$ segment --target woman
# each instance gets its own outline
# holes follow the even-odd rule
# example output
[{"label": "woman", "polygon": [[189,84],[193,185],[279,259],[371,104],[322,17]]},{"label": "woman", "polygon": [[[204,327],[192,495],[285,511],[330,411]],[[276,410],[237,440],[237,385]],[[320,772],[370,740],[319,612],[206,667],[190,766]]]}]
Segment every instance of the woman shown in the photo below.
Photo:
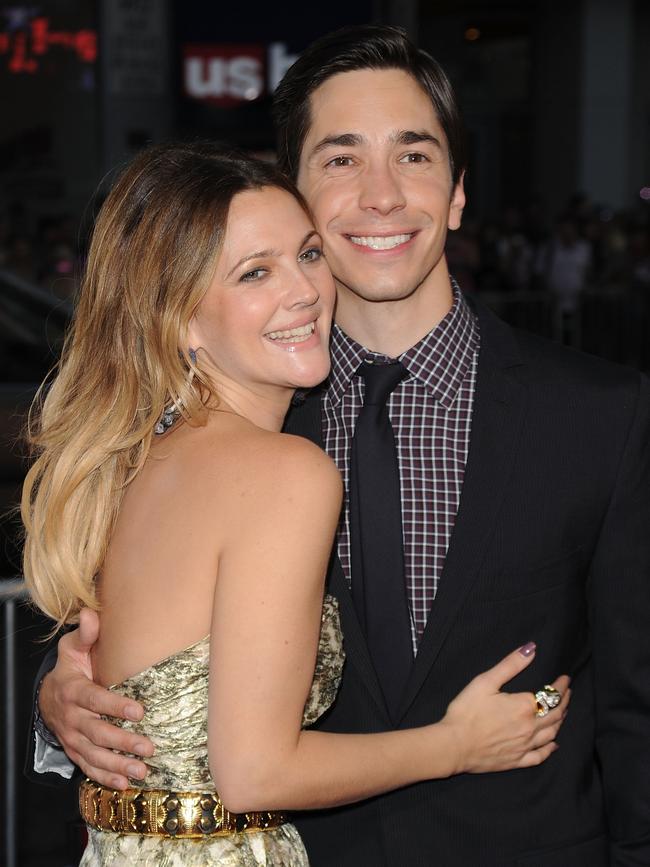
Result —
[{"label": "woman", "polygon": [[530,766],[548,758],[568,700],[547,718],[534,717],[530,694],[502,695],[497,689],[533,659],[529,646],[470,683],[439,723],[412,730],[365,735],[335,735],[306,729],[334,700],[344,658],[335,601],[323,595],[324,575],[341,506],[341,480],[332,462],[312,443],[279,433],[294,390],[319,384],[329,370],[328,336],[334,299],[334,285],[306,205],[292,185],[272,167],[206,144],[157,146],[137,157],[119,179],[98,216],[74,325],[57,376],[43,404],[34,441],[40,453],[25,482],[23,515],[27,531],[25,570],[36,603],[59,624],[76,621],[81,607],[102,608],[102,630],[93,661],[95,678],[141,701],[147,712],[136,728],[155,741],[146,788],[116,793],[88,783],[82,786],[81,811],[89,825],[89,843],[81,864],[307,865],[307,856],[295,828],[280,811],[337,805],[429,778]]}]

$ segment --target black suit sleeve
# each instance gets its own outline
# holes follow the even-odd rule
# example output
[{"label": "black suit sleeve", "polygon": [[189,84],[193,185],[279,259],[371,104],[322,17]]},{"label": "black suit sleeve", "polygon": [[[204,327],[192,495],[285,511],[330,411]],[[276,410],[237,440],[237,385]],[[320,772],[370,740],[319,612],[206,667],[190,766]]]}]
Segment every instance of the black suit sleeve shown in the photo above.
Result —
[{"label": "black suit sleeve", "polygon": [[41,681],[46,674],[54,668],[57,660],[57,650],[56,645],[48,650],[37,673],[33,690],[31,725],[27,740],[27,745],[24,772],[29,780],[40,784],[59,787],[69,784],[69,780],[54,772],[38,773],[34,770],[35,750],[35,740],[34,723],[36,716],[36,695]]},{"label": "black suit sleeve", "polygon": [[642,376],[637,394],[627,401],[621,412],[632,420],[620,462],[616,483],[599,538],[590,578],[590,616],[592,625],[596,700],[596,747],[601,764],[610,837],[611,867],[630,867],[650,864],[650,388],[647,378]]}]

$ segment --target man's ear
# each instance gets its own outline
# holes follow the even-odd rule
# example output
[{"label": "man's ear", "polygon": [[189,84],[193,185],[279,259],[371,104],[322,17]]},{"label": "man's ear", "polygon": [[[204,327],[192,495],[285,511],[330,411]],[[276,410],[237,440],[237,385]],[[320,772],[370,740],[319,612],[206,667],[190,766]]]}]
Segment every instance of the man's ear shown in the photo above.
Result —
[{"label": "man's ear", "polygon": [[450,204],[448,220],[448,229],[455,230],[459,228],[461,224],[463,211],[466,201],[464,189],[464,181],[465,173],[464,171],[454,187],[452,193]]}]

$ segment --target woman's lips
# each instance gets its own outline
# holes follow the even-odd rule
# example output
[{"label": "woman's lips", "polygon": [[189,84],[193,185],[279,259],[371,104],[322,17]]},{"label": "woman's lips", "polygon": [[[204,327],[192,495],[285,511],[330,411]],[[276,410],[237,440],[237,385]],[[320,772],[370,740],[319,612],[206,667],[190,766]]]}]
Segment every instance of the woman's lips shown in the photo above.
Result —
[{"label": "woman's lips", "polygon": [[276,347],[289,351],[293,351],[311,348],[315,346],[319,346],[321,342],[320,334],[317,325],[317,320],[312,320],[311,322],[298,326],[289,329],[277,330],[266,333],[264,337]]},{"label": "woman's lips", "polygon": [[307,324],[289,329],[269,332],[264,336],[274,341],[281,342],[302,342],[308,339],[315,331],[315,320]]}]

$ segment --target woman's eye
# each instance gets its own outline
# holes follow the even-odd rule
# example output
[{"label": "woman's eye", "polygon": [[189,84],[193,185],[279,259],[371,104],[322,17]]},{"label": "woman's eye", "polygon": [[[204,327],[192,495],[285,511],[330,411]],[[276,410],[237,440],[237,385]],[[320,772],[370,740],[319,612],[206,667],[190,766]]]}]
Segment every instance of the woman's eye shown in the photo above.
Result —
[{"label": "woman's eye", "polygon": [[240,282],[252,282],[258,280],[268,271],[263,268],[258,268],[247,272],[240,277]]},{"label": "woman's eye", "polygon": [[323,253],[322,249],[317,247],[313,247],[306,250],[301,253],[299,257],[299,262],[311,262],[316,261],[322,257]]}]

